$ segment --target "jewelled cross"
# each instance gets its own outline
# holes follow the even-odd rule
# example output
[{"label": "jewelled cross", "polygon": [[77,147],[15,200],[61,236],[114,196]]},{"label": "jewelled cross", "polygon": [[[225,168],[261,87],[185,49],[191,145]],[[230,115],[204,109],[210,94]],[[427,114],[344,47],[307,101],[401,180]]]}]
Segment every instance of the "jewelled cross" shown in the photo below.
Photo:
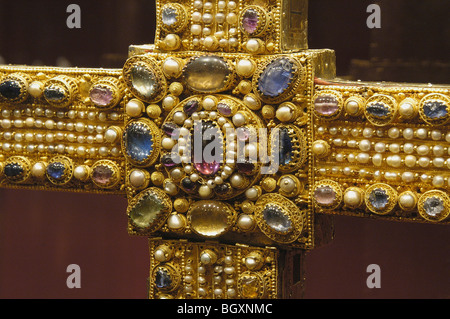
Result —
[{"label": "jewelled cross", "polygon": [[305,251],[330,240],[332,236],[330,216],[336,214],[412,222],[448,224],[450,211],[450,134],[448,130],[450,103],[449,86],[381,84],[335,80],[335,58],[333,50],[311,50],[307,48],[307,0],[168,1],[156,1],[157,25],[155,45],[130,46],[128,59],[122,70],[12,66],[0,66],[1,147],[0,164],[1,186],[6,187],[122,194],[128,198],[128,233],[148,237],[150,245],[150,298],[287,298],[295,287],[294,260]]}]

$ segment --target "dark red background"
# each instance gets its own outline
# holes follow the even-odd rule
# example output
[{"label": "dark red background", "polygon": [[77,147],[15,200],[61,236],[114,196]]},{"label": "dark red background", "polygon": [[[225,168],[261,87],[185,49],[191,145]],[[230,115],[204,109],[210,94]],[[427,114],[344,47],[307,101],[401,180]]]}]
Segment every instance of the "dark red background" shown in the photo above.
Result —
[{"label": "dark red background", "polygon": [[[128,236],[126,229],[126,199],[118,196],[79,194],[0,189],[0,298],[145,298],[149,264],[147,239]],[[450,298],[450,231],[449,226],[390,222],[344,217],[335,217],[335,239],[330,245],[308,252],[306,264],[307,283],[306,298]],[[152,1],[144,0],[122,1],[75,1],[82,7],[82,27],[79,31],[66,29],[66,8],[70,1],[20,1],[0,1],[0,54],[7,63],[25,64],[42,63],[54,66],[58,57],[65,56],[73,65],[86,66],[121,67],[126,58],[128,44],[152,43],[154,34],[154,14]],[[328,47],[336,50],[339,75],[348,75],[352,59],[371,59],[373,52],[369,30],[365,27],[366,7],[372,1],[359,1],[311,0],[310,17],[310,46],[314,48]],[[444,59],[449,56],[445,38],[434,37],[432,31],[426,39],[414,38],[416,50],[401,51],[404,58],[422,59],[424,51],[430,59]],[[381,268],[381,289],[368,289],[366,285],[366,269],[369,264],[378,264]],[[81,268],[81,289],[68,289],[66,284],[68,264],[78,264]],[[420,26],[450,34],[447,20],[430,19],[436,22]],[[411,8],[424,1],[409,1]],[[446,1],[426,1],[438,6]],[[398,53],[386,49],[386,55]],[[427,74],[423,74],[423,82],[427,82]],[[382,1],[383,5],[388,6],[390,2]],[[419,27],[422,19],[416,19]]]}]

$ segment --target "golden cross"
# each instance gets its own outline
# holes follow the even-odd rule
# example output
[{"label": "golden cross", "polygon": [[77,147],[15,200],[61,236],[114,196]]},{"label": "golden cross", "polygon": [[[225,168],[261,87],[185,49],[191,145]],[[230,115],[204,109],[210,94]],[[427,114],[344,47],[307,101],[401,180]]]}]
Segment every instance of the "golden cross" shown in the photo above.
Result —
[{"label": "golden cross", "polygon": [[109,69],[0,66],[1,147],[0,166],[2,187],[125,195],[128,200],[127,218],[129,235],[148,237],[150,249],[149,298],[289,298],[298,287],[300,261],[304,252],[332,240],[331,215],[345,215],[411,222],[449,224],[450,153],[448,128],[450,104],[449,86],[352,82],[336,79],[335,56],[332,50],[312,50],[307,48],[307,0],[169,1],[156,1],[157,24],[155,44],[131,46],[123,69]]}]

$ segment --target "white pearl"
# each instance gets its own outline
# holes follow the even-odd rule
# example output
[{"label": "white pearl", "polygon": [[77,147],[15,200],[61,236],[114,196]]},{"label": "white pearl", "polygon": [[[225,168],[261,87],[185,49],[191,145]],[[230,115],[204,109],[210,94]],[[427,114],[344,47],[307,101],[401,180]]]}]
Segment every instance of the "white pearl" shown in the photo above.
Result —
[{"label": "white pearl", "polygon": [[408,193],[404,193],[399,196],[399,203],[402,208],[407,209],[412,209],[414,208],[416,204],[416,200],[414,196],[412,194]]},{"label": "white pearl", "polygon": [[446,142],[450,143],[450,132],[448,132],[445,137]]},{"label": "white pearl", "polygon": [[233,174],[230,179],[231,186],[237,188],[239,188],[243,186],[244,182],[244,180],[240,174]]},{"label": "white pearl", "polygon": [[403,130],[403,137],[408,140],[413,139],[414,137],[414,130],[411,128],[407,128]]},{"label": "white pearl", "polygon": [[229,13],[228,15],[227,13],[226,19],[227,23],[231,25],[233,25],[237,23],[238,21],[238,16],[234,13]]},{"label": "white pearl", "polygon": [[370,158],[369,154],[365,153],[359,153],[356,158],[359,163],[363,163],[364,164],[369,162]]},{"label": "white pearl", "polygon": [[351,100],[347,102],[345,106],[345,111],[351,116],[355,116],[359,114],[360,110],[360,106],[358,102],[354,100]]},{"label": "white pearl", "polygon": [[337,162],[341,162],[344,161],[344,154],[339,154],[341,153],[337,154],[336,154],[335,158]]},{"label": "white pearl", "polygon": [[397,155],[393,155],[395,156],[388,156],[386,160],[386,162],[389,166],[393,167],[397,167],[396,168],[401,166],[401,157]]},{"label": "white pearl", "polygon": [[186,223],[183,217],[177,214],[172,214],[168,219],[167,224],[170,229],[176,230],[184,228],[186,225]]},{"label": "white pearl", "polygon": [[413,105],[411,103],[405,102],[406,103],[401,103],[399,107],[399,115],[405,118],[412,118],[415,114],[415,109]]},{"label": "white pearl", "polygon": [[375,144],[374,148],[376,152],[381,153],[385,152],[386,151],[386,147],[385,143],[379,142]]},{"label": "white pearl", "polygon": [[378,167],[382,165],[383,160],[383,156],[380,154],[374,154],[372,158],[372,162],[375,166],[379,166]]},{"label": "white pearl", "polygon": [[434,130],[431,133],[431,138],[435,141],[437,141],[441,139],[442,137],[442,133],[440,131]]},{"label": "white pearl", "polygon": [[410,172],[403,172],[401,178],[402,176],[402,181],[405,182],[409,183],[414,181],[414,173]]},{"label": "white pearl", "polygon": [[246,120],[243,114],[239,113],[237,113],[233,116],[232,120],[234,125],[238,127],[239,127],[245,124],[246,122]]},{"label": "white pearl", "polygon": [[39,163],[35,163],[32,168],[31,173],[34,177],[41,178],[45,176],[46,168],[46,167],[44,163],[38,162]]},{"label": "white pearl", "polygon": [[411,143],[405,143],[403,147],[403,151],[407,154],[412,154],[414,151],[414,145]]},{"label": "white pearl", "polygon": [[79,180],[83,181],[87,179],[88,175],[88,171],[86,167],[87,166],[81,165],[83,166],[77,166],[74,170],[74,177]]},{"label": "white pearl", "polygon": [[397,173],[389,172],[385,172],[384,176],[386,180],[393,181],[395,181],[398,177]]},{"label": "white pearl", "polygon": [[355,189],[348,189],[350,190],[346,190],[344,194],[344,203],[348,206],[352,208],[355,208],[361,205],[362,199],[362,197],[361,192]]},{"label": "white pearl", "polygon": [[430,149],[429,148],[427,145],[419,145],[421,146],[417,147],[417,153],[420,155],[426,155],[428,154]]},{"label": "white pearl", "polygon": [[416,135],[417,137],[421,139],[423,139],[427,138],[428,134],[428,131],[426,129],[422,128],[418,129],[417,128]]},{"label": "white pearl", "polygon": [[203,100],[202,104],[204,109],[208,111],[213,110],[216,106],[216,102],[213,98],[209,97],[207,97]]},{"label": "white pearl", "polygon": [[434,187],[443,187],[444,185],[444,179],[443,177],[438,175],[434,177],[432,183]]},{"label": "white pearl", "polygon": [[395,143],[389,145],[389,150],[393,153],[399,153],[400,151],[400,145]]},{"label": "white pearl", "polygon": [[249,188],[245,193],[245,194],[247,198],[247,199],[251,200],[255,200],[259,197],[259,193],[257,189],[253,187],[251,188]]},{"label": "white pearl", "polygon": [[399,129],[394,127],[393,127],[388,130],[388,135],[389,137],[394,139],[399,137],[400,133]]},{"label": "white pearl", "polygon": [[436,167],[441,168],[443,167],[445,163],[445,159],[440,157],[438,157],[433,159],[433,165]]},{"label": "white pearl", "polygon": [[202,29],[201,25],[197,24],[193,24],[192,26],[191,24],[191,33],[194,35],[200,35],[202,33]]},{"label": "white pearl", "polygon": [[161,144],[163,148],[167,150],[171,150],[175,145],[176,142],[172,138],[166,137],[162,140]]},{"label": "white pearl", "polygon": [[406,166],[411,168],[415,166],[416,164],[416,157],[413,155],[407,155],[404,160],[404,162]]},{"label": "white pearl", "polygon": [[77,147],[77,154],[81,156],[84,156],[86,153],[86,148],[82,146],[78,146],[80,147]]},{"label": "white pearl", "polygon": [[294,115],[293,112],[291,108],[287,106],[282,106],[276,111],[276,115],[277,119],[283,122],[287,122],[292,120]]},{"label": "white pearl", "polygon": [[419,166],[424,167],[422,168],[428,167],[430,163],[430,159],[427,157],[423,157],[419,158],[418,162]]},{"label": "white pearl", "polygon": [[85,124],[81,122],[77,122],[75,125],[75,130],[78,132],[83,132],[85,129]]},{"label": "white pearl", "polygon": [[359,143],[359,147],[361,151],[365,151],[365,152],[370,150],[371,146],[371,142],[368,140],[361,140]]},{"label": "white pearl", "polygon": [[236,70],[239,75],[246,77],[251,76],[255,69],[255,67],[254,63],[250,60],[246,59],[241,59],[243,60],[239,60],[236,66]]},{"label": "white pearl", "polygon": [[206,198],[210,196],[212,192],[210,187],[209,187],[206,185],[202,185],[199,189],[199,194],[202,198]]},{"label": "white pearl", "polygon": [[28,92],[34,97],[37,98],[41,96],[43,92],[44,88],[44,84],[43,83],[38,81],[35,81],[31,83],[28,88]]},{"label": "white pearl", "polygon": [[358,145],[357,144],[356,140],[351,140],[347,141],[347,146],[351,148],[354,148]]},{"label": "white pearl", "polygon": [[422,174],[420,177],[421,181],[426,183],[427,182],[429,181],[430,176],[429,176],[426,174]]},{"label": "white pearl", "polygon": [[443,156],[444,154],[444,147],[443,147],[440,145],[435,145],[433,148],[433,154],[436,156]]},{"label": "white pearl", "polygon": [[373,136],[373,129],[371,128],[364,128],[363,132],[363,136],[367,138],[369,138]]},{"label": "white pearl", "polygon": [[133,187],[138,188],[144,185],[146,181],[146,176],[144,172],[136,169],[137,170],[133,170],[130,174],[130,178],[129,176],[130,183]]},{"label": "white pearl", "polygon": [[254,225],[254,221],[252,217],[246,214],[243,214],[239,216],[237,223],[238,227],[243,230],[250,230]]},{"label": "white pearl", "polygon": [[296,183],[295,182],[292,178],[288,177],[285,177],[281,179],[280,184],[280,188],[283,192],[288,193],[290,193],[294,191],[296,187]]}]

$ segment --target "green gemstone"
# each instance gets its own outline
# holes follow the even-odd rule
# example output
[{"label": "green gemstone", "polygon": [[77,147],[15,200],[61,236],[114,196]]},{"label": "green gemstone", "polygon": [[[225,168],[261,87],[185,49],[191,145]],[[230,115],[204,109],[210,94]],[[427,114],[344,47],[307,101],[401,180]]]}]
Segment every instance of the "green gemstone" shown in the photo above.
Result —
[{"label": "green gemstone", "polygon": [[157,220],[159,214],[165,209],[164,205],[162,201],[156,194],[152,193],[146,193],[139,201],[131,210],[129,214],[132,220],[135,225],[141,228],[147,228],[151,226],[155,220]]}]

